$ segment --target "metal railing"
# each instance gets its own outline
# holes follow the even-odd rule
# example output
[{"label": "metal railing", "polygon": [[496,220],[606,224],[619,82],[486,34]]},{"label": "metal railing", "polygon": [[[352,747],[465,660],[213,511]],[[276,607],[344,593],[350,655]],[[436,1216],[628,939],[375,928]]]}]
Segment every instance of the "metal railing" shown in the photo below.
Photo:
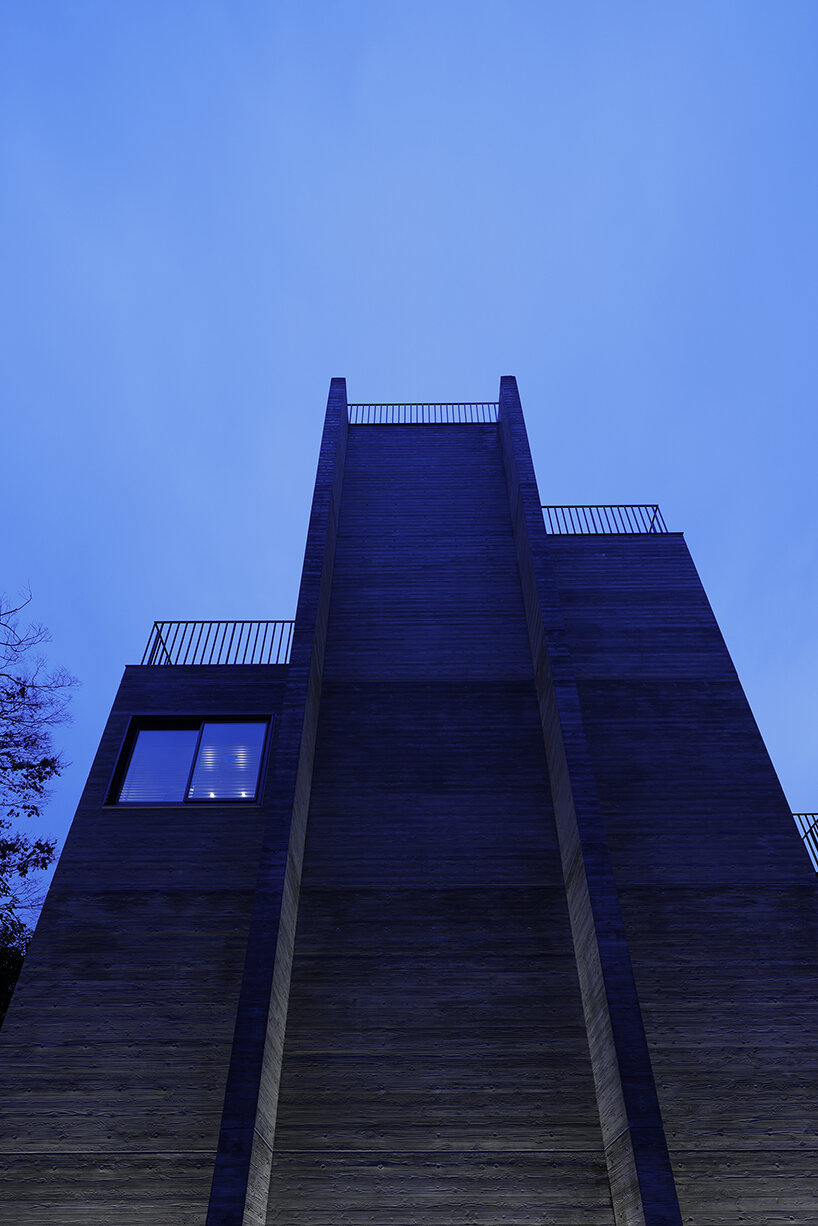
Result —
[{"label": "metal railing", "polygon": [[274,621],[171,621],[155,622],[142,659],[142,665],[264,664],[288,664],[294,623],[291,619]]},{"label": "metal railing", "polygon": [[544,505],[542,508],[547,534],[632,534],[667,533],[668,529],[657,504],[612,504],[608,505]]},{"label": "metal railing", "polygon": [[793,816],[808,853],[814,869],[818,872],[818,814],[812,813],[794,813]]},{"label": "metal railing", "polygon": [[404,403],[400,404],[364,403],[348,405],[350,424],[468,424],[497,422],[498,404],[494,402],[465,402],[461,403]]}]

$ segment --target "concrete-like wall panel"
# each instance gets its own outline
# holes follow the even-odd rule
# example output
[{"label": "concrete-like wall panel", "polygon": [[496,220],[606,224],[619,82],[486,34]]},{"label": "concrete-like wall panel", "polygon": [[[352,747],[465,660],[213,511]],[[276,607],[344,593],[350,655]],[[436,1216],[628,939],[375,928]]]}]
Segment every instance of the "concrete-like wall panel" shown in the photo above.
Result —
[{"label": "concrete-like wall panel", "polygon": [[345,478],[342,527],[337,544],[336,563],[349,580],[333,588],[326,668],[327,679],[394,682],[426,679],[432,684],[446,679],[531,680],[524,619],[508,615],[508,593],[513,593],[521,612],[517,566],[510,540],[509,506],[498,468],[497,429],[495,425],[352,426]]},{"label": "concrete-like wall panel", "polygon": [[818,884],[682,537],[671,536],[548,538],[546,557],[556,577],[629,945],[668,1143],[686,1223],[788,1222],[806,1226],[818,1218],[818,1055]]},{"label": "concrete-like wall panel", "polygon": [[92,1223],[138,1226],[162,1222],[178,1226],[202,1226],[202,1202],[206,1203],[212,1177],[212,1152],[163,1152],[157,1151],[111,1156],[95,1153],[44,1154],[36,1153],[21,1157],[0,1155],[0,1183],[5,1203],[0,1210],[0,1220],[12,1226],[87,1226]]},{"label": "concrete-like wall panel", "polygon": [[328,627],[325,669],[285,1043],[268,1222],[322,1226],[342,1219],[357,1223],[553,1222],[605,1226],[613,1220],[553,820],[516,558],[495,425],[351,427]]},{"label": "concrete-like wall panel", "polygon": [[108,803],[111,780],[132,718],[276,715],[288,671],[282,665],[127,668],[0,1037],[3,1068],[3,1109],[0,1115],[0,1157],[9,1163],[0,1204],[0,1222],[15,1226],[44,1223],[127,1226],[148,1220],[202,1224],[207,1206],[265,818],[264,805],[121,806]]},{"label": "concrete-like wall panel", "polygon": [[505,478],[519,569],[541,725],[549,771],[560,854],[613,1207],[618,1226],[680,1226],[681,1216],[651,1064],[609,846],[595,781],[564,613],[548,558],[543,516],[515,379],[502,377],[498,418]]}]

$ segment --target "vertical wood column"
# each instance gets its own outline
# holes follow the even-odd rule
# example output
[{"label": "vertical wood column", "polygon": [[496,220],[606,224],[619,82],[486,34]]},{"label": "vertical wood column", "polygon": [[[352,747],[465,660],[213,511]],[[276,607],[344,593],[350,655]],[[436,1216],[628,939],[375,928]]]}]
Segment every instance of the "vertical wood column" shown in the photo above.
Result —
[{"label": "vertical wood column", "polygon": [[270,813],[257,881],[207,1222],[207,1226],[265,1226],[283,1042],[320,699],[330,595],[348,428],[348,412],[345,379],[331,380],[302,574],[287,685],[263,797]]},{"label": "vertical wood column", "polygon": [[615,1216],[618,1226],[681,1226],[682,1221],[668,1152],[602,815],[600,810],[558,594],[545,563],[545,527],[515,378],[501,379],[499,417],[500,438],[543,729],[568,905]]}]

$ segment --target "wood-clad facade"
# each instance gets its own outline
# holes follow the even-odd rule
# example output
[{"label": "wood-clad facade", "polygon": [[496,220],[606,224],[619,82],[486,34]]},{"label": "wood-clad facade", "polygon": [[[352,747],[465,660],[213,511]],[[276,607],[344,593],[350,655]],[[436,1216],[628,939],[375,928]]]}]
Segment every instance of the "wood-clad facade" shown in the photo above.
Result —
[{"label": "wood-clad facade", "polygon": [[[128,667],[1,1036],[3,1226],[572,1226],[734,1226],[818,1221],[818,885],[680,533],[546,535],[515,380],[502,379],[496,419],[350,424],[344,380],[331,383],[289,664]],[[131,728],[148,719],[270,718],[273,722],[256,804],[118,806],[112,783]]]}]

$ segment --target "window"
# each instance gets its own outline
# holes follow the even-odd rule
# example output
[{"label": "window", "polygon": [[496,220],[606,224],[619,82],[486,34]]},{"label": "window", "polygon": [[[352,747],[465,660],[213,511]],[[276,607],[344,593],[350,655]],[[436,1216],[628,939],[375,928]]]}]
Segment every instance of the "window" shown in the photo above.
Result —
[{"label": "window", "polygon": [[268,726],[268,721],[244,722],[204,722],[173,727],[141,727],[132,741],[126,770],[119,786],[115,785],[115,801],[126,804],[169,804],[204,801],[240,802],[256,800],[263,753]]}]

